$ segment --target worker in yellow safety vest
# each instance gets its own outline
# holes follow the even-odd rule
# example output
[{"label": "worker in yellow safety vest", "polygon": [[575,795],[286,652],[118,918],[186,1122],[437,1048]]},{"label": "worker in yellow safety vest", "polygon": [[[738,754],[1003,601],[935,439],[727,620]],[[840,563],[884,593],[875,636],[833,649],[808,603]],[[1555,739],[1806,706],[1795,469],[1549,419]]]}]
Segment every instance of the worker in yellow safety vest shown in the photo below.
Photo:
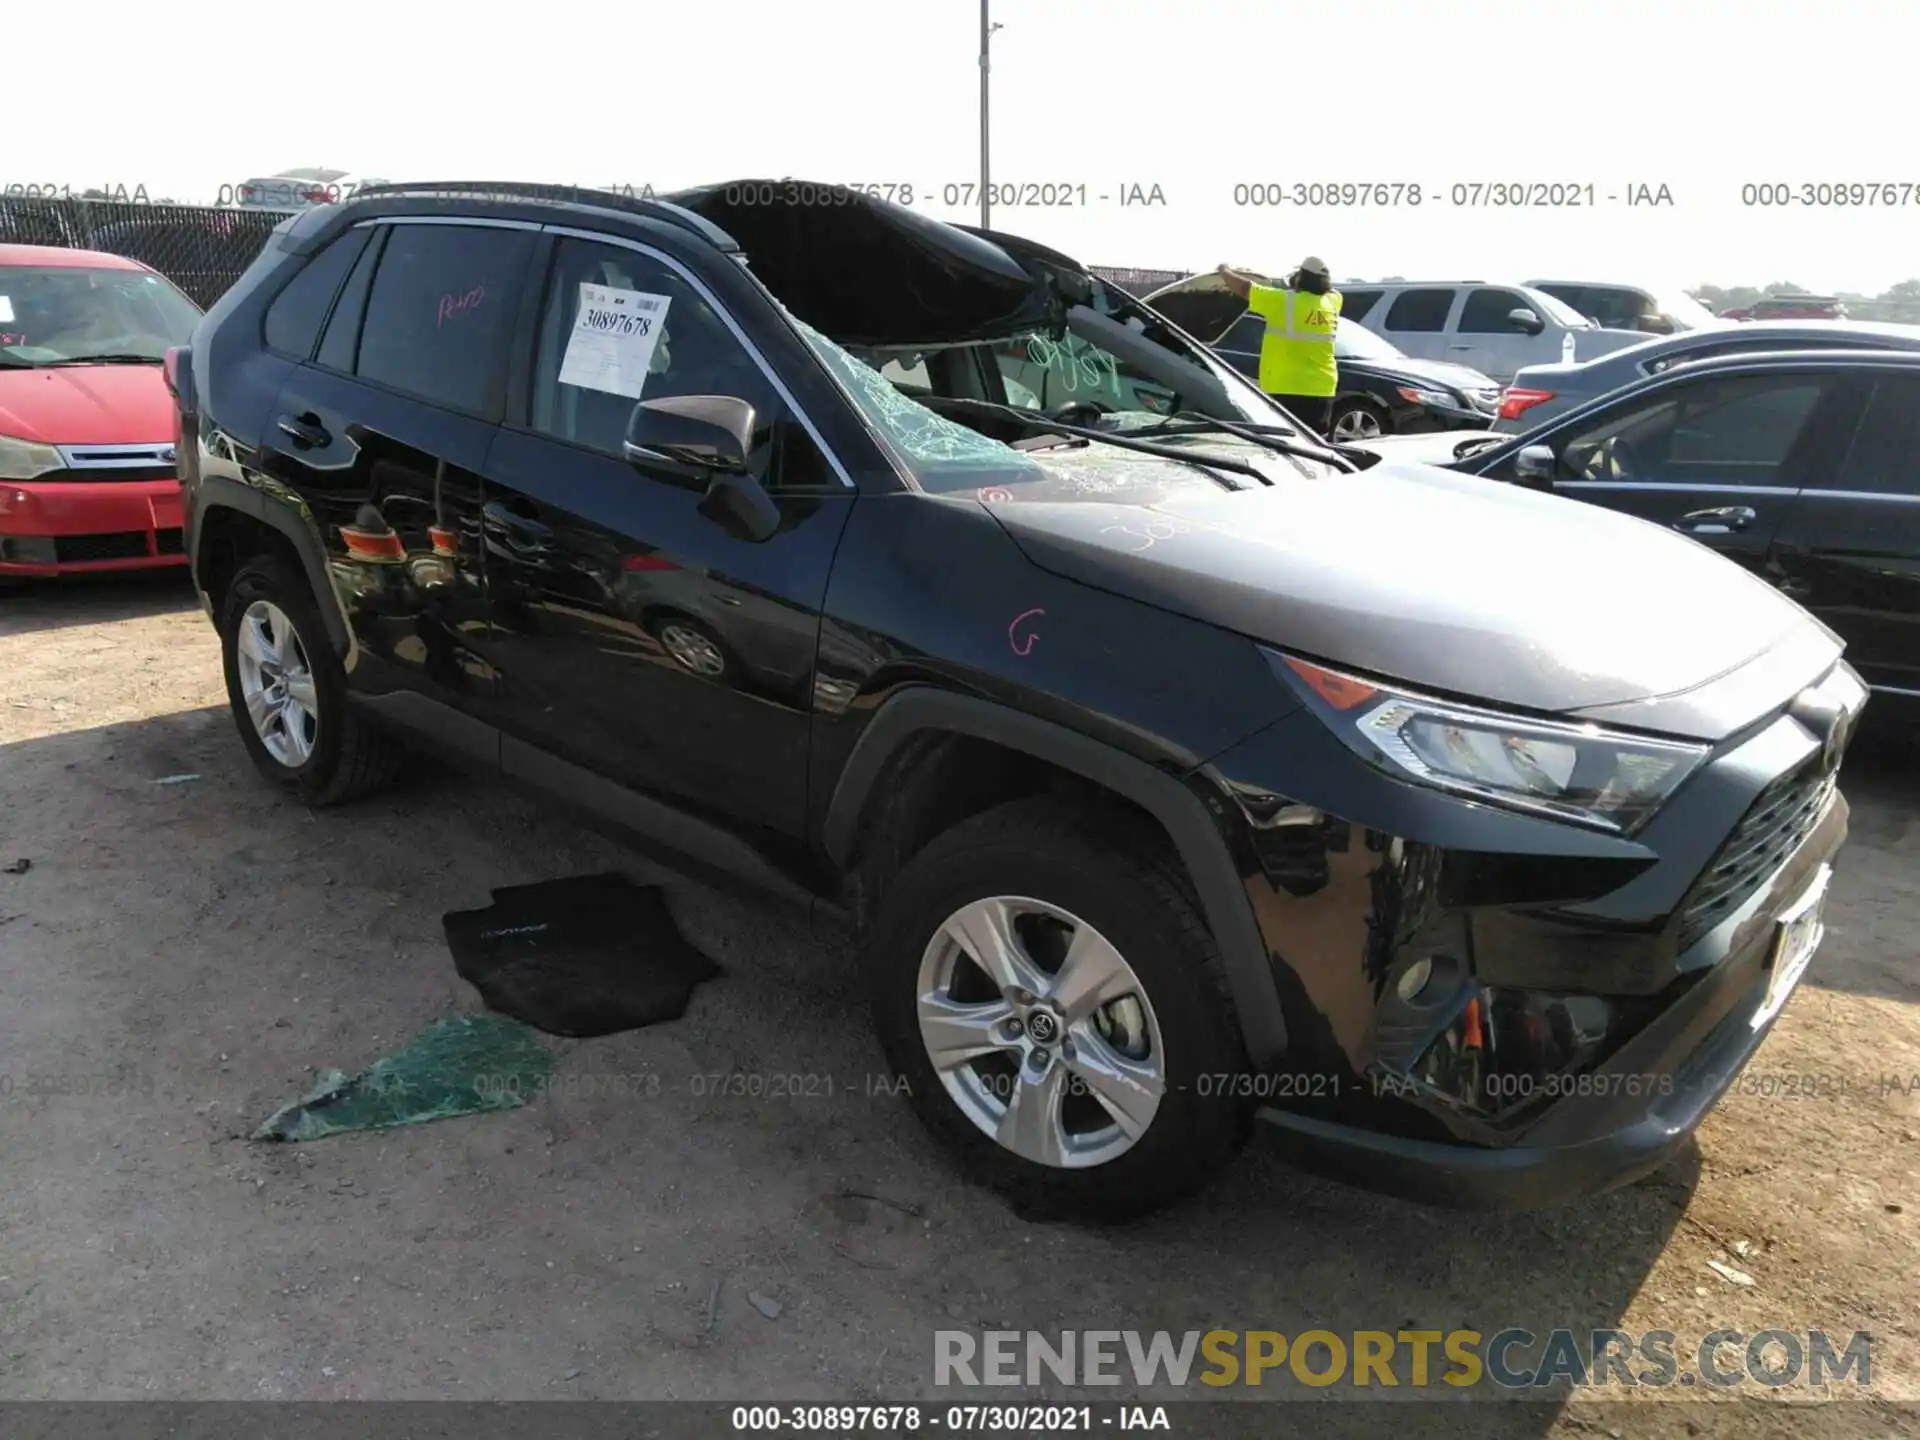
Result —
[{"label": "worker in yellow safety vest", "polygon": [[1325,434],[1338,381],[1334,342],[1343,297],[1333,288],[1327,263],[1311,255],[1280,284],[1222,265],[1217,270],[1228,290],[1246,300],[1250,310],[1263,318],[1265,326],[1259,361],[1259,386],[1313,429]]}]

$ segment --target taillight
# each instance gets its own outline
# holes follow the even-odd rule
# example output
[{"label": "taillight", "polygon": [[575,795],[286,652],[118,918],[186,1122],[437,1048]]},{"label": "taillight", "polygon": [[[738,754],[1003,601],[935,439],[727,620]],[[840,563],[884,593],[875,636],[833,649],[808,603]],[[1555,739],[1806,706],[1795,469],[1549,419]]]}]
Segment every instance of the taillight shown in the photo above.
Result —
[{"label": "taillight", "polygon": [[1497,414],[1500,420],[1515,420],[1527,409],[1554,398],[1554,392],[1526,388],[1508,387],[1502,393],[1501,400]]},{"label": "taillight", "polygon": [[680,567],[672,561],[656,554],[628,556],[621,563],[621,569],[626,572],[652,572],[676,570]]}]

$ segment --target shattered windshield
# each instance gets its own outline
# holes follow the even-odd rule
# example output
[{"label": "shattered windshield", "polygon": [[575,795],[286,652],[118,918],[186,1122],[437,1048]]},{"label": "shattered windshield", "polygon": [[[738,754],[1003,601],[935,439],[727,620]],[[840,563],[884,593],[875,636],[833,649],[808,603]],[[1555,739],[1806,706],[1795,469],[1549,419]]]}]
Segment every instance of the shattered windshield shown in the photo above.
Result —
[{"label": "shattered windshield", "polygon": [[789,316],[796,329],[841,382],[866,419],[906,459],[925,489],[941,491],[975,488],[984,484],[1044,478],[1045,472],[1023,453],[966,426],[942,417],[903,393],[885,376],[797,318]]}]

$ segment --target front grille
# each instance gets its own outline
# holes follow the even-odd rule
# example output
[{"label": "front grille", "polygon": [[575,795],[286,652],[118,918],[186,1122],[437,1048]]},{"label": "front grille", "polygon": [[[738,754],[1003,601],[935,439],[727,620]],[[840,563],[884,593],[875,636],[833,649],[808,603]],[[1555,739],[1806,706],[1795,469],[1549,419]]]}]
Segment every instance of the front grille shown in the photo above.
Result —
[{"label": "front grille", "polygon": [[74,563],[148,557],[149,553],[146,531],[131,531],[59,537],[54,540],[56,563]]},{"label": "front grille", "polygon": [[1777,779],[1760,795],[1691,892],[1683,907],[1678,949],[1685,951],[1742,905],[1775,873],[1809,836],[1824,813],[1837,785],[1837,774],[1808,767]]},{"label": "front grille", "polygon": [[130,465],[104,466],[94,468],[62,468],[36,474],[32,478],[33,483],[63,482],[110,483],[161,480],[170,480],[178,477],[174,465]]}]

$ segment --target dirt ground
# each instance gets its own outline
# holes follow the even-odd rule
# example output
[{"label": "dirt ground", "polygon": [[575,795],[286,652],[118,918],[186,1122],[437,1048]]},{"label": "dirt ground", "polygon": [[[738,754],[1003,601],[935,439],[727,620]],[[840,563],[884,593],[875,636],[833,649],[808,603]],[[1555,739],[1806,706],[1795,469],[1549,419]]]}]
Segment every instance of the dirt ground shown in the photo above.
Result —
[{"label": "dirt ground", "polygon": [[[1514,1434],[1914,1434],[1904,1402],[1920,1399],[1920,1183],[1920,760],[1871,733],[1848,766],[1855,825],[1829,908],[1829,937],[1772,1038],[1686,1157],[1645,1184],[1568,1209],[1484,1218],[1428,1211],[1308,1178],[1255,1149],[1196,1204],[1117,1232],[1028,1224],[948,1168],[898,1098],[865,1090],[881,1065],[847,955],[791,919],[659,874],[628,850],[484,779],[425,773],[379,800],[316,814],[259,784],[230,726],[213,632],[178,579],[76,586],[0,601],[0,859],[33,862],[0,883],[0,1132],[0,1397],[12,1399],[891,1399],[930,1396],[935,1329],[1498,1328],[1673,1330],[1685,1341],[1719,1327],[1874,1333],[1872,1398],[1808,1405],[1640,1401],[1601,1410],[1584,1398],[1505,1430]],[[301,1145],[261,1146],[242,1137],[325,1068],[358,1069],[443,1014],[480,1008],[445,951],[442,912],[485,904],[493,887],[609,868],[669,881],[682,928],[725,968],[680,1021],[608,1039],[565,1043],[552,1092],[519,1110]],[[831,1074],[836,1094],[796,1099],[697,1097],[689,1076]],[[47,1094],[28,1080],[119,1075],[133,1094]],[[636,1099],[620,1078],[653,1073],[667,1082],[657,1099]],[[1317,1433],[1374,1433],[1330,1407]],[[1713,1259],[1752,1277],[1745,1287],[1708,1268]],[[1493,1433],[1478,1404],[1460,1430]]]}]

